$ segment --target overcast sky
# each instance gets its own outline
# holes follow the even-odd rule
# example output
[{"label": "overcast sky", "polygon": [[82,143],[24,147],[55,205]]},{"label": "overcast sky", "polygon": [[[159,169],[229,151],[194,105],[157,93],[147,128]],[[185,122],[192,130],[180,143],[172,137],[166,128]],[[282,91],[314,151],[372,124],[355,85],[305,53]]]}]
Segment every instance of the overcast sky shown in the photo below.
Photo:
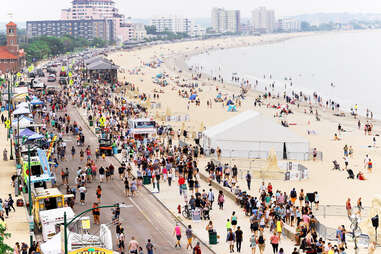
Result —
[{"label": "overcast sky", "polygon": [[[229,9],[237,9],[241,10],[242,16],[246,17],[250,15],[250,11],[255,8],[260,6],[264,6],[275,9],[277,17],[297,15],[298,14],[322,12],[364,12],[381,13],[381,0],[131,0],[115,0],[120,11],[128,17],[137,18],[149,18],[153,16],[163,15],[169,15],[188,16],[193,18],[210,17],[210,12],[212,7],[221,7]],[[9,19],[8,13],[13,13],[13,20],[17,21],[55,19],[60,19],[60,9],[67,8],[71,5],[71,0],[0,0],[1,5],[0,12],[0,22],[7,22]]]}]

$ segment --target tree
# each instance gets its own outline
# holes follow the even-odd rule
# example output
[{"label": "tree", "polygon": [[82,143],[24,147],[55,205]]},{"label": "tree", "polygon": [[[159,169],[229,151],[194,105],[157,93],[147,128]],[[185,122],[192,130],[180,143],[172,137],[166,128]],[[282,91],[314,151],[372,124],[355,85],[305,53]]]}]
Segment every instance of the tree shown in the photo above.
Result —
[{"label": "tree", "polygon": [[0,46],[2,46],[6,45],[6,35],[4,33],[0,33]]},{"label": "tree", "polygon": [[10,233],[6,233],[6,227],[2,224],[0,224],[0,253],[5,254],[9,254],[13,253],[13,249],[5,243],[4,244],[4,240],[10,238],[11,236],[11,234]]},{"label": "tree", "polygon": [[153,34],[153,35],[157,34],[156,27],[152,25],[153,26],[147,26],[146,24],[145,28],[147,32],[147,34]]}]

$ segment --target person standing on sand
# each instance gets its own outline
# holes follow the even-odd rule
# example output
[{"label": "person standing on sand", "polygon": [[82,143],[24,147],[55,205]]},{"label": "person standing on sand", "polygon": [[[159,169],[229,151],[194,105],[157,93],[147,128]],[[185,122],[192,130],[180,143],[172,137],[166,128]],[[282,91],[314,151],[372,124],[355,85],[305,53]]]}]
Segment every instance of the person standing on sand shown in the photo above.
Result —
[{"label": "person standing on sand", "polygon": [[368,166],[369,159],[368,154],[365,156],[364,163],[364,168],[365,170]]},{"label": "person standing on sand", "polygon": [[369,159],[368,164],[368,173],[372,173],[373,164],[371,160],[372,159]]},{"label": "person standing on sand", "polygon": [[351,200],[349,197],[346,202],[346,208],[348,216],[351,216],[352,213]]}]

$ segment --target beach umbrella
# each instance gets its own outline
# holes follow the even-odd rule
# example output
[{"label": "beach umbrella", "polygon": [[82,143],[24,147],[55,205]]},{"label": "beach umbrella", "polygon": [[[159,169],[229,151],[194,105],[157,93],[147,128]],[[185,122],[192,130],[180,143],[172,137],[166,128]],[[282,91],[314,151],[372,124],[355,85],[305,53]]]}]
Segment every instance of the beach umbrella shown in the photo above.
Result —
[{"label": "beach umbrella", "polygon": [[189,98],[189,100],[195,100],[197,96],[197,94],[192,94]]}]

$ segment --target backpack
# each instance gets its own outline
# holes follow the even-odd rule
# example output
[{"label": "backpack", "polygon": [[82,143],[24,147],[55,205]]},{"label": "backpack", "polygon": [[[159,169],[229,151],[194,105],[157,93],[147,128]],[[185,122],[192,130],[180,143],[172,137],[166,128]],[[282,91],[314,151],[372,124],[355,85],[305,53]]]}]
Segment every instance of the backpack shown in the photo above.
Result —
[{"label": "backpack", "polygon": [[260,244],[264,244],[264,240],[262,234],[260,237],[259,235],[258,242]]}]

